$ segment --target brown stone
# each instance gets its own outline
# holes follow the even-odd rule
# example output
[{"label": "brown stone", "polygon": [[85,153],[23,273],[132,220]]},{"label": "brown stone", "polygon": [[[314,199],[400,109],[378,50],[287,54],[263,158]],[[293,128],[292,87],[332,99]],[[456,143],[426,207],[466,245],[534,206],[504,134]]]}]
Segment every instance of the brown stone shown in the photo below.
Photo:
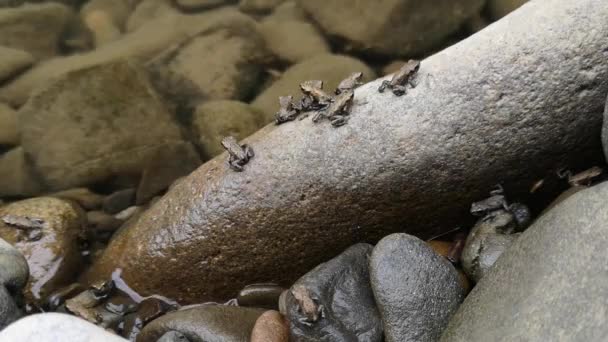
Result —
[{"label": "brown stone", "polygon": [[287,342],[289,339],[289,335],[288,326],[283,316],[277,311],[272,310],[264,313],[258,318],[253,329],[250,342]]}]

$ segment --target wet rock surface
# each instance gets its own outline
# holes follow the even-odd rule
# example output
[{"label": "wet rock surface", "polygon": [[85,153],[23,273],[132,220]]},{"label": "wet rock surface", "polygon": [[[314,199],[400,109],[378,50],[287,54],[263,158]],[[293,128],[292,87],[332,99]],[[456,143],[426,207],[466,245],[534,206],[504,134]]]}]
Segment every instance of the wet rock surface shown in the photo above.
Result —
[{"label": "wet rock surface", "polygon": [[[9,145],[13,146],[19,144],[19,135],[17,113],[11,108],[4,104],[0,103],[0,145]],[[1,50],[0,53],[1,56]]]},{"label": "wet rock surface", "polygon": [[0,196],[29,196],[39,194],[44,187],[36,172],[32,163],[26,156],[22,147],[18,147],[10,150],[0,156]]},{"label": "wet rock surface", "polygon": [[440,337],[443,330],[465,296],[456,269],[445,259],[436,254],[425,242],[415,237],[405,234],[392,234],[382,239],[375,247],[369,261],[371,285],[373,292],[381,317],[386,341],[435,341]]},{"label": "wet rock surface", "polygon": [[[180,142],[181,138],[179,128],[149,84],[141,69],[126,61],[121,61],[72,72],[41,88],[19,112],[22,146],[29,155],[51,189],[59,190],[105,180],[109,176],[141,173],[148,159],[165,145]],[[89,91],[82,92],[83,87]]]},{"label": "wet rock surface", "polygon": [[80,208],[70,202],[50,197],[39,197],[12,203],[0,208],[0,236],[5,240],[10,243],[25,256],[30,269],[30,278],[25,292],[27,301],[39,303],[52,292],[62,286],[69,284],[77,275],[82,264],[82,259],[79,248],[78,239],[83,229],[84,221],[84,214]]},{"label": "wet rock surface", "polygon": [[289,332],[287,323],[283,316],[278,311],[267,311],[258,318],[254,326],[251,336],[251,342],[289,342]]},{"label": "wet rock surface", "polygon": [[240,307],[241,306],[274,309],[278,309],[279,298],[285,289],[275,284],[252,284],[244,287],[239,293],[237,297],[237,301]]},{"label": "wet rock surface", "polygon": [[[443,39],[453,32],[470,16],[479,11],[484,3],[484,0],[444,0],[431,3],[408,0],[391,0],[380,3],[363,0],[335,0],[331,1],[319,0],[300,0],[296,2],[309,14],[328,35],[335,36],[345,40],[350,47],[356,50],[381,54],[414,55],[441,43]],[[419,28],[432,25],[433,30],[426,31]]]},{"label": "wet rock surface", "polygon": [[[455,223],[468,218],[468,205],[500,179],[514,192],[522,192],[560,162],[575,166],[580,160],[595,161],[583,152],[598,150],[599,127],[608,86],[606,5],[600,0],[569,1],[534,1],[475,35],[422,61],[418,86],[402,97],[377,93],[380,80],[358,88],[348,124],[335,129],[325,122],[298,121],[266,128],[245,140],[257,153],[240,174],[226,167],[226,153],[211,160],[171,189],[135,223],[117,234],[103,255],[88,273],[90,278],[105,276],[118,266],[124,269],[125,280],[144,293],[160,293],[186,302],[232,297],[244,284],[273,281],[286,285],[320,262],[327,260],[354,242],[377,239],[391,232],[404,231],[426,237],[451,229]],[[274,112],[277,98],[269,98]]]},{"label": "wet rock surface", "polygon": [[335,258],[318,266],[299,279],[288,291],[285,299],[288,319],[290,327],[290,338],[294,341],[317,341],[321,340],[342,341],[382,341],[382,325],[372,292],[367,262],[372,250],[372,246],[368,244],[356,244],[351,247]]},{"label": "wet rock surface", "polygon": [[86,210],[92,210],[97,209],[101,207],[104,200],[103,195],[97,194],[86,188],[75,188],[50,194],[47,196],[73,201]]},{"label": "wet rock surface", "polygon": [[213,305],[203,305],[170,313],[153,321],[144,328],[138,337],[138,341],[145,342],[151,342],[155,341],[167,333],[172,332],[180,333],[172,335],[182,335],[192,341],[223,342],[221,341],[249,342],[252,331],[256,321],[264,312],[264,310],[231,306]]},{"label": "wet rock surface", "polygon": [[605,246],[608,242],[608,236],[605,232],[605,223],[608,212],[606,201],[608,194],[608,182],[577,192],[542,216],[525,231],[498,260],[493,268],[476,286],[460,308],[442,337],[442,341],[466,341],[515,340],[546,341],[550,340],[587,341],[601,340],[608,332],[605,322],[605,310],[608,291],[608,275],[605,261],[608,256]]},{"label": "wet rock surface", "polygon": [[0,83],[1,83],[23,71],[25,69],[32,65],[35,61],[34,57],[29,53],[25,51],[17,49],[0,46]]},{"label": "wet rock surface", "polygon": [[29,268],[26,260],[22,254],[8,243],[0,238],[0,330],[5,328],[9,324],[21,317],[22,311],[23,301],[21,297],[21,292],[26,285],[29,275]]}]

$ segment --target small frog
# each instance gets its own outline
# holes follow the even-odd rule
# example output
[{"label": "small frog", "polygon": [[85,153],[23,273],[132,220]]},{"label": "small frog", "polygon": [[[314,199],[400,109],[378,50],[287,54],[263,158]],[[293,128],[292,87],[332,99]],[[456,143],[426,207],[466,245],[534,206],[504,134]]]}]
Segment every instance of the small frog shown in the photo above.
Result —
[{"label": "small frog", "polygon": [[332,126],[337,127],[344,125],[347,121],[353,103],[354,93],[351,89],[335,97],[334,101],[326,110],[317,112],[317,114],[312,118],[313,122],[318,122],[322,117],[328,118],[331,122]]},{"label": "small frog", "polygon": [[324,309],[323,305],[318,305],[315,301],[311,296],[310,292],[304,286],[300,285],[295,285],[291,291],[292,294],[296,300],[298,305],[298,310],[305,316],[301,318],[300,317],[299,322],[308,326],[310,326],[321,318],[324,318]]},{"label": "small frog", "polygon": [[275,118],[275,123],[278,125],[289,121],[293,121],[298,116],[299,112],[295,107],[294,109],[293,100],[293,96],[282,96],[279,98],[280,110],[276,113]]},{"label": "small frog", "polygon": [[508,210],[508,204],[504,195],[504,190],[501,185],[497,185],[497,188],[491,191],[490,194],[491,196],[481,201],[476,202],[472,203],[470,211],[471,215],[482,217],[493,211],[500,209]]},{"label": "small frog", "polygon": [[590,186],[594,178],[599,176],[603,173],[603,169],[596,166],[581,172],[574,175],[568,170],[562,169],[557,171],[558,177],[562,179],[567,178],[569,183],[572,187],[581,186]]},{"label": "small frog", "polygon": [[387,88],[391,89],[393,93],[397,96],[403,96],[406,92],[406,87],[408,84],[412,87],[415,87],[414,78],[418,71],[420,67],[420,61],[416,60],[410,60],[406,63],[405,63],[397,73],[395,73],[390,81],[384,80],[378,90],[381,94]]},{"label": "small frog", "polygon": [[222,146],[226,149],[229,154],[229,158],[228,162],[231,169],[235,171],[239,172],[243,171],[243,166],[248,163],[250,159],[254,157],[254,153],[252,148],[246,144],[242,145],[239,145],[236,139],[231,136],[226,136],[221,142]]},{"label": "small frog", "polygon": [[346,91],[350,91],[353,90],[362,84],[361,79],[362,81],[363,73],[361,72],[354,72],[349,76],[345,79],[341,81],[335,91],[335,94],[338,95]]},{"label": "small frog", "polygon": [[303,94],[305,95],[302,101],[302,110],[319,109],[327,107],[333,100],[332,96],[328,94],[322,90],[323,86],[323,81],[317,80],[312,80],[310,81],[306,81],[300,84],[300,88]]}]

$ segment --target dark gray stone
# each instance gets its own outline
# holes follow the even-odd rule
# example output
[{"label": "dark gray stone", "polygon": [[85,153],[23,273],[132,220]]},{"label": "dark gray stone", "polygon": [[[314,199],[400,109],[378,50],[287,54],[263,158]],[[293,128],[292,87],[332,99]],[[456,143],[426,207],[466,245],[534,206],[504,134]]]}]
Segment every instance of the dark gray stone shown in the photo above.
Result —
[{"label": "dark gray stone", "polygon": [[[290,325],[290,340],[297,341],[356,341],[377,342],[382,340],[382,323],[374,299],[370,285],[368,266],[368,258],[374,246],[362,243],[354,245],[335,258],[318,266],[299,279],[286,294],[287,319]],[[297,299],[303,296],[307,297],[304,301],[311,300],[316,309],[316,313],[307,310],[306,304]],[[310,320],[311,315],[319,314],[318,321]]]},{"label": "dark gray stone", "polygon": [[374,249],[369,262],[371,283],[373,291],[383,323],[386,342],[401,341],[436,341],[447,324],[449,319],[456,310],[464,297],[464,291],[460,283],[458,272],[447,260],[437,254],[423,241],[413,236],[405,234],[392,234],[381,240]]},{"label": "dark gray stone", "polygon": [[608,183],[604,183],[575,193],[536,220],[498,260],[490,272],[477,284],[453,318],[441,339],[446,342],[463,341],[602,341],[608,336],[606,309],[608,305],[608,235],[605,230],[608,217]]},{"label": "dark gray stone", "polygon": [[16,249],[3,239],[0,239],[0,330],[4,329],[7,325],[21,317],[23,313],[18,303],[22,302],[21,293],[27,282],[29,275],[29,268],[25,257]]},{"label": "dark gray stone", "polygon": [[[182,180],[141,216],[139,221],[119,233],[88,272],[89,279],[107,277],[119,266],[130,285],[141,292],[157,293],[186,302],[231,298],[246,284],[265,282],[291,284],[307,271],[358,241],[373,241],[398,230],[428,238],[470,221],[469,204],[480,198],[499,181],[512,193],[524,193],[549,170],[568,165],[575,169],[583,162],[594,163],[603,160],[599,138],[608,85],[608,11],[605,0],[547,0],[532,2],[467,39],[422,61],[417,87],[401,97],[377,92],[381,79],[359,87],[355,92],[355,103],[347,125],[335,129],[327,122],[312,123],[310,118],[265,128],[243,141],[253,147],[255,156],[241,173],[228,169],[226,152],[211,160]],[[556,190],[547,183],[546,191]]]}]

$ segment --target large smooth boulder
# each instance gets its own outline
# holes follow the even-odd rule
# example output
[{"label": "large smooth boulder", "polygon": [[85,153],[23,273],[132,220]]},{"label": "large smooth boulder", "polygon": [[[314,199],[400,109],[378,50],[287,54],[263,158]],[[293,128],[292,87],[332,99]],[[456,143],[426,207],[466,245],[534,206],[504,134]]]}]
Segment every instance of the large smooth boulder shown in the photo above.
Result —
[{"label": "large smooth boulder", "polygon": [[607,316],[606,307],[608,303],[608,271],[606,261],[608,257],[606,223],[608,216],[608,183],[604,182],[591,188],[577,192],[556,206],[537,220],[498,260],[492,269],[474,288],[450,323],[442,338],[445,342],[460,341],[602,341],[608,336]]},{"label": "large smooth boulder", "polygon": [[148,82],[145,72],[135,64],[125,61],[118,61],[71,72],[41,87],[18,113],[23,148],[33,161],[46,183],[51,189],[60,190],[102,181],[113,175],[137,175],[143,170],[149,159],[154,157],[158,150],[182,141],[179,127]]},{"label": "large smooth boulder", "polygon": [[422,61],[417,87],[401,97],[377,91],[382,79],[357,88],[349,123],[336,129],[325,121],[314,124],[310,118],[265,128],[243,141],[256,151],[242,173],[228,169],[226,152],[210,161],[182,180],[141,216],[138,222],[120,231],[88,273],[89,279],[108,276],[119,266],[126,281],[143,294],[161,293],[185,302],[230,298],[245,284],[274,281],[287,286],[310,269],[357,241],[372,241],[398,231],[429,238],[470,220],[469,204],[482,197],[500,180],[513,196],[524,193],[550,169],[602,160],[598,139],[608,86],[608,7],[603,0],[550,0],[533,2],[473,36]]}]

